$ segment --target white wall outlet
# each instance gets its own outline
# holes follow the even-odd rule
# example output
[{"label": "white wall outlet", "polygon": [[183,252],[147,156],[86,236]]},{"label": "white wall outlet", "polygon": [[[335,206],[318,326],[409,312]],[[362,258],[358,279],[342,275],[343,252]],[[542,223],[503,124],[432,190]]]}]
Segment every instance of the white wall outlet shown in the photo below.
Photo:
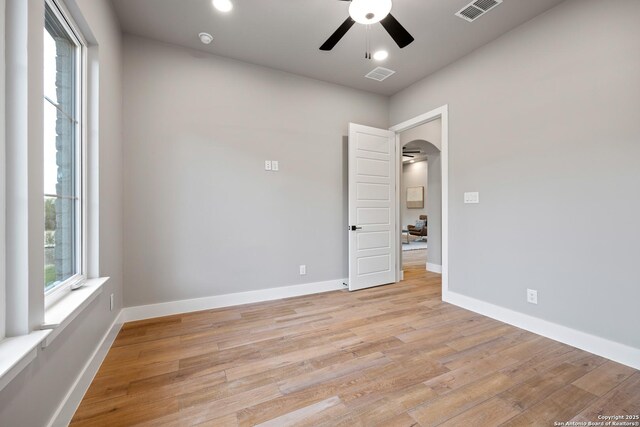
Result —
[{"label": "white wall outlet", "polygon": [[271,171],[272,169],[272,162],[270,160],[266,160],[265,163],[265,171]]},{"label": "white wall outlet", "polygon": [[272,170],[275,171],[279,171],[279,161],[275,160],[273,160],[272,163]]},{"label": "white wall outlet", "polygon": [[537,294],[537,290],[527,289],[527,302],[533,304],[537,304],[538,302]]},{"label": "white wall outlet", "polygon": [[475,204],[479,203],[479,192],[465,192],[464,195],[464,203],[467,204]]},{"label": "white wall outlet", "polygon": [[114,294],[112,294],[114,293],[110,294],[110,311],[113,311],[114,307]]},{"label": "white wall outlet", "polygon": [[306,265],[300,265],[299,268],[299,274],[302,275],[306,275]]}]

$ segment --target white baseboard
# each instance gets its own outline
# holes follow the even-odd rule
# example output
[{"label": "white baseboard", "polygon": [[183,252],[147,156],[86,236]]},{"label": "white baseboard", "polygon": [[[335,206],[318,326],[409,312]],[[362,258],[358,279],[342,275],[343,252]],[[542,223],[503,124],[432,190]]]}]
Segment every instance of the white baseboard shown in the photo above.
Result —
[{"label": "white baseboard", "polygon": [[427,263],[426,266],[426,270],[431,272],[438,273],[442,274],[442,265],[430,263]]},{"label": "white baseboard", "polygon": [[123,323],[121,311],[107,331],[91,356],[80,372],[73,385],[66,395],[58,408],[49,422],[48,427],[64,427],[68,426],[91,383],[115,339]]},{"label": "white baseboard", "polygon": [[609,359],[640,370],[640,349],[606,339],[548,321],[469,297],[455,292],[448,291],[443,293],[443,301],[450,303],[483,315],[517,327]]},{"label": "white baseboard", "polygon": [[128,307],[123,309],[123,320],[126,322],[197,311],[208,310],[218,308],[266,301],[325,292],[345,289],[342,282],[346,283],[347,279],[337,279],[328,281],[250,291],[184,300],[140,306]]}]

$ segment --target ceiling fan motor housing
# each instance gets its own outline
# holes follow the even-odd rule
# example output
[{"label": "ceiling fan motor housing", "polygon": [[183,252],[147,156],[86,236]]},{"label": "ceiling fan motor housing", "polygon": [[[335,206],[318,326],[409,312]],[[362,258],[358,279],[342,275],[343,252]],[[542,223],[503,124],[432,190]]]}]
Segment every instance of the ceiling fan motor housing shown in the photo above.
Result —
[{"label": "ceiling fan motor housing", "polygon": [[349,9],[349,13],[352,19],[361,24],[373,24],[379,22],[383,19],[390,13],[392,6],[392,0],[352,0]]}]

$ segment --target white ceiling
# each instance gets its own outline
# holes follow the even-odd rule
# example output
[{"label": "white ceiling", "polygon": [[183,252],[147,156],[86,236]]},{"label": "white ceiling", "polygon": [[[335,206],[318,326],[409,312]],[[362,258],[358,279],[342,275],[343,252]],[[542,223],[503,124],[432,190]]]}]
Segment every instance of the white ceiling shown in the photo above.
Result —
[{"label": "white ceiling", "polygon": [[[322,52],[318,48],[348,16],[348,2],[333,0],[234,0],[234,10],[227,14],[220,13],[212,7],[211,0],[112,0],[124,32],[202,51],[380,94],[391,95],[458,59],[519,25],[558,4],[564,0],[507,0],[471,24],[453,15],[470,0],[394,0],[392,13],[416,40],[401,51],[379,24],[372,25],[372,49],[383,48],[389,51],[389,59],[380,63],[364,58],[365,44],[365,27],[357,23],[331,52]],[[362,77],[378,65],[395,70],[395,74],[383,82],[378,82]],[[211,45],[201,45],[197,34],[202,31],[211,33],[215,39]]]}]

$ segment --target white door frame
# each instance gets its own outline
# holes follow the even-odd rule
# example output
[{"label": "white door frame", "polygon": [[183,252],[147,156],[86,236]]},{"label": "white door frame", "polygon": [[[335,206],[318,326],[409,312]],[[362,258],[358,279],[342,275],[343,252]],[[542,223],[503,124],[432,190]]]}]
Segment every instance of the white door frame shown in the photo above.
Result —
[{"label": "white door frame", "polygon": [[[396,165],[401,165],[402,157],[402,148],[400,140],[400,133],[415,127],[434,120],[441,119],[442,131],[441,140],[442,204],[442,294],[443,299],[448,292],[449,254],[449,221],[448,212],[449,190],[449,181],[448,170],[449,166],[448,147],[448,105],[444,105],[440,107],[391,127],[390,130],[396,133]],[[400,203],[396,203],[396,224],[398,228],[396,235],[397,260],[396,265],[396,283],[402,279],[401,250],[402,252],[401,234],[402,226],[400,223]],[[396,167],[396,190],[397,200],[400,200],[401,193],[400,182],[402,167]]]}]

